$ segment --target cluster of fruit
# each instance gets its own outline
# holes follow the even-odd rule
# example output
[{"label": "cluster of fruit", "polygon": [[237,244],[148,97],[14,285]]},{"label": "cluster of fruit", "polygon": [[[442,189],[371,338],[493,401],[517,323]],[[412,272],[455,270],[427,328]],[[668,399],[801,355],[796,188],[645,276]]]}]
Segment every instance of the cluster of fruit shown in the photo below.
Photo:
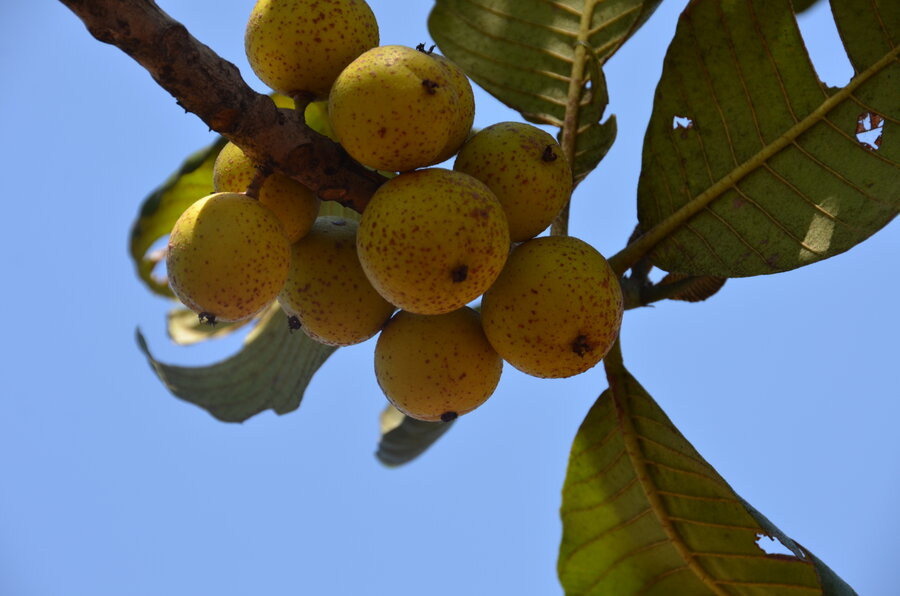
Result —
[{"label": "cluster of fruit", "polygon": [[[362,0],[258,0],[245,33],[248,59],[261,81],[300,104],[326,98],[330,131],[353,159],[372,169],[398,173],[377,190],[359,220],[318,215],[319,201],[310,190],[278,172],[253,185],[257,169],[238,147],[228,144],[215,162],[215,193],[198,201],[181,215],[170,236],[167,257],[168,280],[176,296],[208,322],[251,318],[277,298],[293,329],[301,329],[315,340],[332,345],[351,345],[380,334],[375,349],[375,374],[386,396],[400,410],[420,420],[450,420],[481,405],[496,389],[504,360],[526,373],[541,377],[568,377],[585,371],[601,361],[618,334],[623,306],[618,281],[603,257],[587,243],[572,237],[537,237],[566,205],[572,190],[572,169],[554,137],[527,123],[503,122],[470,135],[475,107],[470,82],[455,64],[423,47],[378,46],[378,28],[371,10]],[[456,155],[453,170],[431,167]],[[482,296],[480,312],[466,305]]]}]

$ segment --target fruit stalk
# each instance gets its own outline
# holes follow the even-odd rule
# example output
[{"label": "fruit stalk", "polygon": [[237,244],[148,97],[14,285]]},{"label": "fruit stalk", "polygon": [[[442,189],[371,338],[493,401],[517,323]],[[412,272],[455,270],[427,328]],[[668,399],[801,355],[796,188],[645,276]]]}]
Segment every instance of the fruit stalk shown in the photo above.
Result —
[{"label": "fruit stalk", "polygon": [[291,111],[279,110],[268,96],[255,92],[243,80],[238,69],[191,35],[184,26],[171,17],[150,0],[59,0],[82,20],[91,34],[100,41],[116,46],[144,67],[159,85],[171,94],[184,109],[197,115],[213,130],[221,134],[237,145],[255,162],[271,164],[273,168],[293,178],[315,191],[321,200],[334,200],[361,213],[376,188],[386,180],[353,162],[336,143],[308,128],[301,117],[294,117]]}]

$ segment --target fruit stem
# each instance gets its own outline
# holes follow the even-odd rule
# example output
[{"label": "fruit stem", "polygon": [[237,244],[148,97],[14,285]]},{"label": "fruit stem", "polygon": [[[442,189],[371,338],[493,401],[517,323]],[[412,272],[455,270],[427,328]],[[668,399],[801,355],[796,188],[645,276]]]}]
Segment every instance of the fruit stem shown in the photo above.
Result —
[{"label": "fruit stem", "polygon": [[258,200],[262,185],[271,173],[269,168],[261,167],[256,167],[253,178],[244,193],[249,197]]},{"label": "fruit stem", "polygon": [[306,107],[313,101],[314,97],[310,93],[301,92],[291,97],[294,103],[295,110],[300,114],[304,114]]}]

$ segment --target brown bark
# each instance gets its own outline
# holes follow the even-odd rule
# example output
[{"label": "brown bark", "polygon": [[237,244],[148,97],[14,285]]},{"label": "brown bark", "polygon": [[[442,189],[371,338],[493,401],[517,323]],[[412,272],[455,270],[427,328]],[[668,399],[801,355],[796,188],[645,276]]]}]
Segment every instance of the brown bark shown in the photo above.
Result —
[{"label": "brown bark", "polygon": [[236,144],[253,160],[290,176],[313,190],[322,200],[334,200],[361,212],[375,190],[386,179],[354,162],[338,144],[308,128],[299,112],[277,108],[269,96],[253,91],[242,78],[238,69],[192,36],[183,25],[170,17],[151,0],[60,0],[82,20],[95,39],[118,47],[144,67],[159,85],[171,94],[184,109],[197,115],[212,129]]}]

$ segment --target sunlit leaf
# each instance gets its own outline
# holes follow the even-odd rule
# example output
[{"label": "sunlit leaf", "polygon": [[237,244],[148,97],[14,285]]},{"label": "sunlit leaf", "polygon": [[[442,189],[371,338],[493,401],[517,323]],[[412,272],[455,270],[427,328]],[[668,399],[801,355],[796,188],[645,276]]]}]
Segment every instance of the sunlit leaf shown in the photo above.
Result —
[{"label": "sunlit leaf", "polygon": [[[570,458],[561,511],[563,531],[558,570],[566,594],[592,595],[671,594],[764,594],[768,596],[823,593],[848,595],[855,593],[818,559],[786,536],[745,503],[685,439],[651,397],[623,367],[609,374],[610,388],[600,396],[577,433]],[[795,555],[767,554],[756,541],[762,535],[780,540]]]},{"label": "sunlit leaf", "polygon": [[222,338],[243,327],[250,322],[230,323],[219,322],[213,325],[199,318],[196,312],[183,308],[174,308],[167,313],[167,333],[173,342],[179,345],[192,345],[210,339]]},{"label": "sunlit leaf", "polygon": [[232,357],[209,366],[185,367],[161,363],[153,357],[142,334],[138,331],[137,340],[154,371],[174,395],[206,410],[217,419],[228,422],[241,422],[267,409],[271,409],[278,414],[285,414],[298,408],[304,392],[313,375],[336,348],[317,343],[301,332],[291,332],[284,314],[275,304],[263,316],[247,337],[241,350]]},{"label": "sunlit leaf", "polygon": [[[665,271],[729,277],[774,273],[806,265],[848,250],[888,223],[900,210],[900,92],[900,2],[832,1],[836,22],[856,73],[849,84],[837,90],[820,83],[805,50],[789,0],[753,0],[738,2],[694,0],[682,14],[665,62],[645,140],[638,209],[646,245],[655,245],[650,260]],[[869,145],[858,138],[858,132],[881,126],[880,136]]]},{"label": "sunlit leaf", "polygon": [[392,467],[402,465],[411,461],[423,453],[433,444],[454,424],[455,420],[448,422],[429,422],[417,420],[405,415],[389,404],[381,414],[380,425],[381,437],[377,448],[376,456],[384,465]]},{"label": "sunlit leaf", "polygon": [[[560,0],[553,2],[538,0],[438,0],[429,17],[429,30],[443,53],[462,67],[472,79],[490,93],[532,122],[564,128],[568,111],[575,130],[575,164],[576,182],[585,176],[607,151],[615,136],[615,122],[610,118],[601,125],[600,120],[607,103],[606,90],[600,67],[655,10],[660,0],[624,0],[617,2],[594,0]],[[584,83],[591,78],[590,88]]]},{"label": "sunlit leaf", "polygon": [[131,230],[130,253],[136,265],[138,274],[151,291],[166,296],[173,296],[165,280],[153,276],[153,271],[159,261],[164,255],[157,252],[147,254],[155,243],[169,234],[175,222],[184,210],[193,203],[213,191],[213,166],[219,152],[227,141],[221,136],[215,142],[189,156],[177,171],[143,201],[138,218],[134,223]]}]

